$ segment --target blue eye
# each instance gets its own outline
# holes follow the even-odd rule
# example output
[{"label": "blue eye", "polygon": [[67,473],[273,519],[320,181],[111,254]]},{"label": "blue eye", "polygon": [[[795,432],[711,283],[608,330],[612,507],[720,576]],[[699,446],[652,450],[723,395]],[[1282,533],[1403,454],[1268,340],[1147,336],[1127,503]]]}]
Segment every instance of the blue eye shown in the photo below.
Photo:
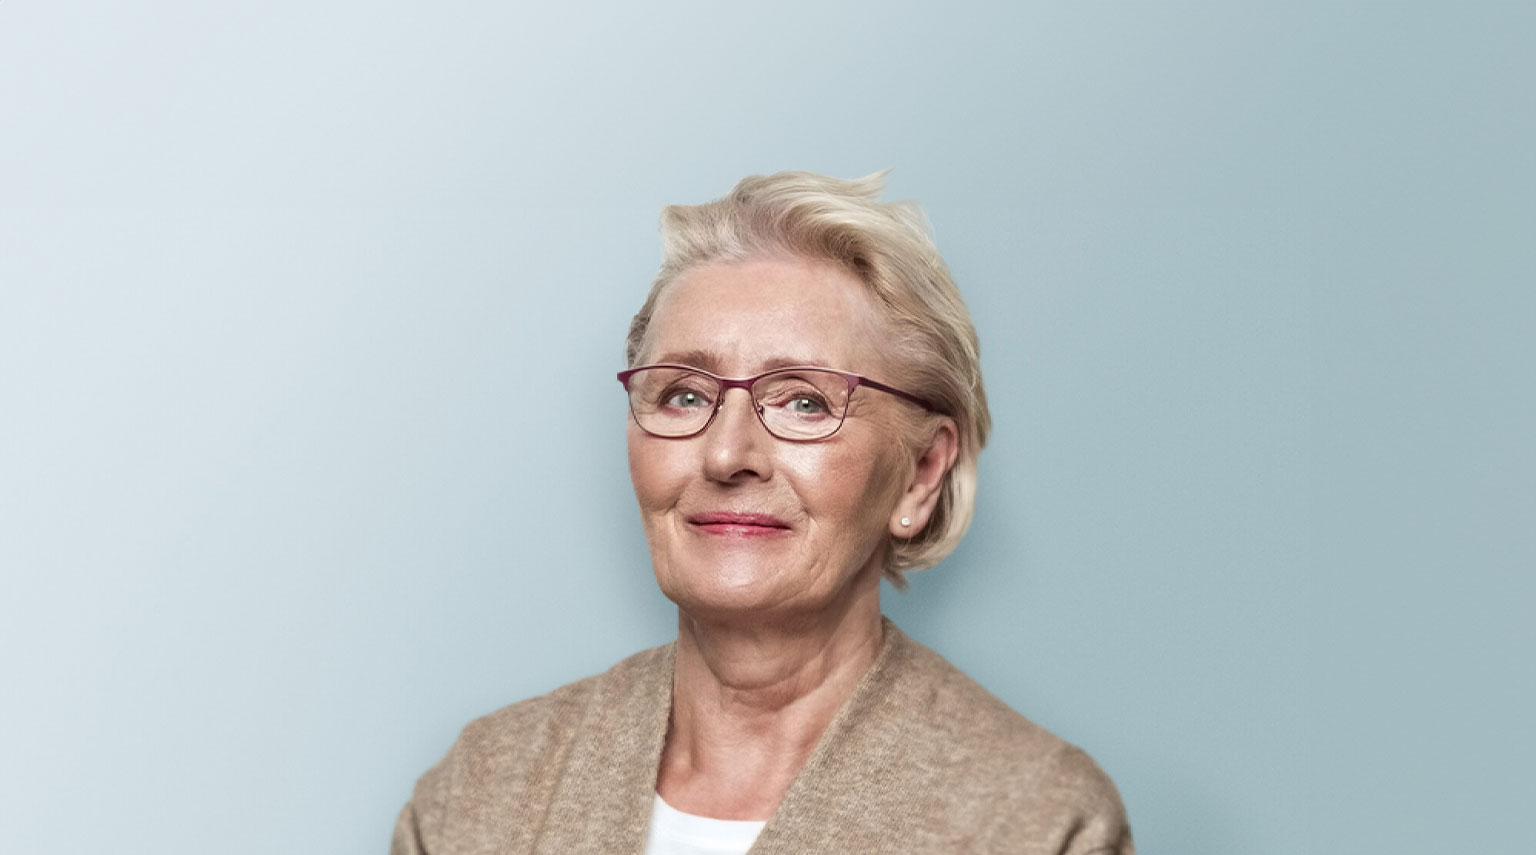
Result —
[{"label": "blue eye", "polygon": [[[815,376],[809,370],[774,375],[758,384],[754,391],[758,404],[803,423],[822,420],[833,413],[834,407],[828,395],[819,385]],[[838,384],[844,382],[839,378],[834,378]]]},{"label": "blue eye", "polygon": [[797,415],[819,415],[827,412],[827,408],[823,402],[814,398],[802,396],[789,401],[786,405],[786,409]]},{"label": "blue eye", "polygon": [[665,406],[687,409],[691,408],[706,407],[710,405],[708,400],[696,391],[678,391],[665,399]]}]

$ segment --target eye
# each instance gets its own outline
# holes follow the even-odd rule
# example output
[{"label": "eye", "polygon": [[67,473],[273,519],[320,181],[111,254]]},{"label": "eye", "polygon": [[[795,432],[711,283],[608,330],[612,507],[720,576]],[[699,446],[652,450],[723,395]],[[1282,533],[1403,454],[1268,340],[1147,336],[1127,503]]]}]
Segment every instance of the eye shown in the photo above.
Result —
[{"label": "eye", "polygon": [[812,369],[799,369],[765,376],[753,389],[758,404],[778,414],[780,418],[793,420],[802,426],[838,417],[843,403],[835,396],[845,387],[845,381],[837,375]]},{"label": "eye", "polygon": [[687,409],[709,407],[711,403],[707,395],[700,389],[674,387],[666,391],[663,400],[663,406],[680,409]]},{"label": "eye", "polygon": [[830,414],[831,408],[825,396],[813,386],[803,383],[772,390],[759,401],[762,405],[775,409],[785,414],[802,419],[814,419]]},{"label": "eye", "polygon": [[826,404],[817,396],[801,395],[790,400],[784,405],[786,410],[796,415],[807,416],[821,415],[829,412]]}]

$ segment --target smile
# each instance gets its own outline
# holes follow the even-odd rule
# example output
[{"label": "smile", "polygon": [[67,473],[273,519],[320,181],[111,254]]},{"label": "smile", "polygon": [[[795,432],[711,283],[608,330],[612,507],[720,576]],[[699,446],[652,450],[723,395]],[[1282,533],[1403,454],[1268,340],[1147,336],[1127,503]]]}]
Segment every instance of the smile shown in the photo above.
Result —
[{"label": "smile", "polygon": [[776,517],[766,514],[723,512],[707,512],[688,516],[687,522],[696,529],[709,534],[728,537],[764,537],[785,534],[791,530],[789,524]]}]

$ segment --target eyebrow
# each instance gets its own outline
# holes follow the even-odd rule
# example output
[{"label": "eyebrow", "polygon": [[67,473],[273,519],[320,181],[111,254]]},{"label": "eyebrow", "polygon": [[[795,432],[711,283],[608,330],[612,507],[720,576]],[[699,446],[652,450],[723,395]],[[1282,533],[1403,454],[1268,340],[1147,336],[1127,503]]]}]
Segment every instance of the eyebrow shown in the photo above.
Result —
[{"label": "eyebrow", "polygon": [[[686,351],[668,352],[657,356],[654,364],[673,364],[684,365],[703,369],[712,373],[719,374],[721,361],[715,354],[709,351],[695,349]],[[765,361],[758,366],[758,373],[788,367],[834,367],[825,361],[813,358],[774,357]]]}]

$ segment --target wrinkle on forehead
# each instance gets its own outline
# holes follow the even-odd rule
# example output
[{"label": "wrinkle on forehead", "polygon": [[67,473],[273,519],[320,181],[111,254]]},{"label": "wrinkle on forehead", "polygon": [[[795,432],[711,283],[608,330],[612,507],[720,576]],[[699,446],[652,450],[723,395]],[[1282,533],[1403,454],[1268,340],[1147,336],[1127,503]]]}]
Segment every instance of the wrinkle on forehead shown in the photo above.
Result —
[{"label": "wrinkle on forehead", "polygon": [[[656,355],[653,359],[654,364],[675,364],[698,368],[723,376],[720,356],[714,351],[696,348],[684,351],[667,351]],[[804,356],[780,356],[766,359],[756,364],[753,369],[754,373],[763,373],[783,368],[802,367],[815,367],[836,368],[835,360],[813,355]]]},{"label": "wrinkle on forehead", "polygon": [[[753,374],[779,367],[814,365],[855,372],[885,381],[888,367],[884,350],[879,345],[886,324],[873,295],[854,274],[830,262],[777,257],[706,265],[685,273],[659,296],[646,337],[644,362],[679,362],[719,374]],[[688,318],[678,316],[679,311],[691,311],[723,325],[705,329],[687,330]]]}]

